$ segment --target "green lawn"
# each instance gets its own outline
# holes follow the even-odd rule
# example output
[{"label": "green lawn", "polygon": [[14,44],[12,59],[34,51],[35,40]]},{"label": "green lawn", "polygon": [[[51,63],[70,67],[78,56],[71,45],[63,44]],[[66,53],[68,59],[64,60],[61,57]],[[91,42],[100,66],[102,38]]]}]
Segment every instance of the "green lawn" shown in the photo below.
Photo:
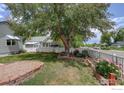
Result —
[{"label": "green lawn", "polygon": [[95,77],[93,75],[91,68],[88,67],[82,63],[80,63],[72,61],[68,61],[58,60],[57,58],[57,54],[49,53],[50,54],[44,53],[26,53],[22,54],[16,55],[5,57],[0,58],[0,63],[8,63],[17,61],[26,60],[38,60],[42,62],[44,62],[44,66],[43,70],[34,77],[31,79],[26,81],[21,85],[57,85],[55,84],[64,85],[97,85],[99,84]]}]

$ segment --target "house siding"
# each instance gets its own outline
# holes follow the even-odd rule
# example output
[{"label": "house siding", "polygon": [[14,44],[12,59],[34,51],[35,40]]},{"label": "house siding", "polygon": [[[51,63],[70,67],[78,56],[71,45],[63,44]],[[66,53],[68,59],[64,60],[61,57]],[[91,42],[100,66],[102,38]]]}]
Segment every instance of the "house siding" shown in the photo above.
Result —
[{"label": "house siding", "polygon": [[14,33],[10,28],[9,30],[9,25],[6,24],[8,23],[2,23],[4,24],[0,23],[0,38],[5,36],[6,35],[13,35]]},{"label": "house siding", "polygon": [[7,47],[6,40],[2,39],[0,41],[0,54],[5,54],[18,53],[20,49],[21,49],[19,43],[18,45],[18,41],[16,45],[8,46]]},{"label": "house siding", "polygon": [[20,41],[16,42],[17,44],[16,45],[8,46],[7,44],[7,40],[3,38],[7,35],[14,35],[14,31],[12,31],[9,27],[8,23],[0,23],[0,55],[4,54],[8,54],[15,53],[19,52],[21,48],[21,42]]},{"label": "house siding", "polygon": [[10,51],[6,44],[6,41],[4,39],[0,39],[0,54],[10,54]]},{"label": "house siding", "polygon": [[117,41],[117,42],[112,44],[112,46],[122,46],[120,47],[124,46],[124,41]]}]

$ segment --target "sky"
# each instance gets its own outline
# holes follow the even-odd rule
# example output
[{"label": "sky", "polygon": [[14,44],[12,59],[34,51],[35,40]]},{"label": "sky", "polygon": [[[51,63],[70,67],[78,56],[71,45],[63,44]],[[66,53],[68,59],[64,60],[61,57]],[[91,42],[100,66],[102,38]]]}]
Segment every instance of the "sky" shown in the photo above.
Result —
[{"label": "sky", "polygon": [[[124,27],[124,3],[114,3],[113,5],[112,3],[108,10],[108,12],[109,12],[113,15],[110,17],[112,21],[114,21],[116,25],[115,24],[115,28],[117,28]],[[100,41],[101,33],[98,31],[93,29],[92,31],[95,32],[96,35],[97,36],[87,41],[86,43],[91,43],[89,44],[94,43],[99,43]]]},{"label": "sky", "polygon": [[[111,4],[111,5],[108,9],[108,11],[113,15],[109,18],[112,20],[116,23],[115,28],[124,27],[124,3],[115,3]],[[10,16],[10,11],[6,10],[6,6],[4,4],[0,4],[0,21],[3,21],[9,18]],[[89,43],[99,43],[100,41],[101,33],[97,30],[93,29],[92,31],[96,34],[96,37],[92,38],[88,41],[86,42]]]},{"label": "sky", "polygon": [[7,19],[8,17],[9,19],[10,13],[7,9],[6,11],[6,6],[4,4],[0,4],[0,21],[3,21]]}]

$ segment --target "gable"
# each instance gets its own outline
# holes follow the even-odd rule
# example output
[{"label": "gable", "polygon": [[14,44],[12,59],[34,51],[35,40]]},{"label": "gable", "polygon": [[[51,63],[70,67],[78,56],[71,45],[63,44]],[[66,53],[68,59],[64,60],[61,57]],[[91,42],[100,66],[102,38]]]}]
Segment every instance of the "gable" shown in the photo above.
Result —
[{"label": "gable", "polygon": [[15,32],[11,30],[8,23],[0,23],[0,38],[5,36],[6,35],[13,35],[14,33]]}]

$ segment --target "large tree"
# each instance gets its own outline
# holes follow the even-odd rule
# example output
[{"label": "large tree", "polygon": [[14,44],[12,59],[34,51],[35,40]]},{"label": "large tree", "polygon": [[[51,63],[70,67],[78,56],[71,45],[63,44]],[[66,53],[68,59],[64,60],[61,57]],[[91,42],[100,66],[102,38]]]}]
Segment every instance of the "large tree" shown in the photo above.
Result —
[{"label": "large tree", "polygon": [[82,38],[83,41],[85,41],[96,35],[90,30],[93,28],[100,30],[102,32],[107,31],[107,30],[112,28],[113,24],[114,23],[109,20],[110,15],[107,11],[110,4],[6,4],[8,5],[8,9],[11,11],[13,20],[12,21],[12,27],[15,29],[15,27],[14,28],[13,24],[16,25],[15,24],[24,29],[23,30],[24,31],[20,31],[21,30],[21,29],[16,28],[16,29],[17,33],[19,31],[21,32],[20,33],[24,35],[26,33],[27,33],[26,37],[29,37],[33,35],[41,33],[41,35],[43,31],[50,30],[51,32],[51,37],[55,40],[61,40],[65,48],[65,51],[68,55],[69,51],[69,49],[72,45],[76,45],[74,43],[78,40],[82,42],[80,38]]}]

